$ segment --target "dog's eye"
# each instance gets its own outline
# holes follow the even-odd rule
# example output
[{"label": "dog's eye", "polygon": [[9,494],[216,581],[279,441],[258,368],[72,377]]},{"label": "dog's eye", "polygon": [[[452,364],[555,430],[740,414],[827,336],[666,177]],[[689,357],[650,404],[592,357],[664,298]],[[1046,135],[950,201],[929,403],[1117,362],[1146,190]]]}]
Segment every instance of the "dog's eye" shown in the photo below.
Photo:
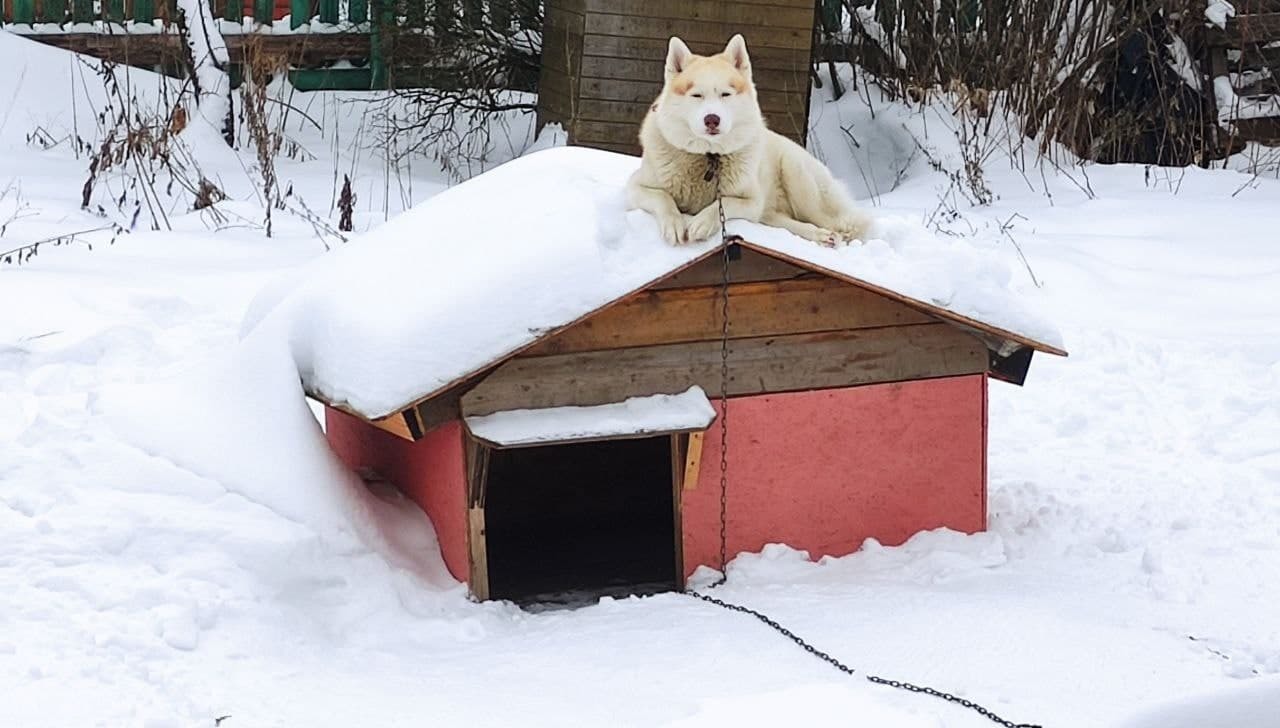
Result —
[{"label": "dog's eye", "polygon": [[723,98],[727,98],[733,95],[729,92],[721,92],[720,96]]},{"label": "dog's eye", "polygon": [[703,98],[703,94],[699,93],[695,93],[691,94],[692,97],[697,99],[701,99]]}]

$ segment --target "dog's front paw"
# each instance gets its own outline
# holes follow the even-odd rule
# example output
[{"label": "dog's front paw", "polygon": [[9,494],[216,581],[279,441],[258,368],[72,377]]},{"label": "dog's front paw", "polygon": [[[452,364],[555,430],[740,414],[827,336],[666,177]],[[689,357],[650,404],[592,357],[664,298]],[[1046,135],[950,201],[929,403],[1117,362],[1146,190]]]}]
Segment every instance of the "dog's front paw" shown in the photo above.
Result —
[{"label": "dog's front paw", "polygon": [[864,240],[870,225],[870,219],[856,212],[839,218],[833,228],[843,241],[859,241]]},{"label": "dog's front paw", "polygon": [[717,210],[704,210],[691,218],[688,224],[687,233],[689,242],[701,242],[718,235],[720,231],[720,223]]},{"label": "dog's front paw", "polygon": [[663,239],[672,245],[680,245],[687,242],[687,229],[685,216],[677,213],[669,215],[658,215],[657,220],[659,231]]}]

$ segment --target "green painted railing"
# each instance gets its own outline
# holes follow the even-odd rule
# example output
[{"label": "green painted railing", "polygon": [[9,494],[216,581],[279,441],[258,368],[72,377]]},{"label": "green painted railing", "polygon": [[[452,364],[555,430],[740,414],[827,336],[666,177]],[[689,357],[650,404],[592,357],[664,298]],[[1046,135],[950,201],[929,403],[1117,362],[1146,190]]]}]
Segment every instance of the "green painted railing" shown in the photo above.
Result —
[{"label": "green painted railing", "polygon": [[[387,21],[410,28],[429,28],[438,33],[490,27],[504,32],[513,28],[536,29],[541,15],[540,0],[349,0],[345,4],[345,19],[341,0],[288,0],[289,27],[294,30],[313,22],[332,25],[350,24],[363,26],[376,14],[370,11],[372,2],[387,8]],[[68,32],[81,32],[80,28],[69,27],[68,23],[92,23],[99,22],[152,24],[156,19],[173,17],[176,10],[174,0],[0,0],[0,25],[48,23],[61,25]],[[276,0],[211,0],[214,16],[239,24],[248,16],[260,25],[269,26],[280,21],[285,3],[277,4]]]}]

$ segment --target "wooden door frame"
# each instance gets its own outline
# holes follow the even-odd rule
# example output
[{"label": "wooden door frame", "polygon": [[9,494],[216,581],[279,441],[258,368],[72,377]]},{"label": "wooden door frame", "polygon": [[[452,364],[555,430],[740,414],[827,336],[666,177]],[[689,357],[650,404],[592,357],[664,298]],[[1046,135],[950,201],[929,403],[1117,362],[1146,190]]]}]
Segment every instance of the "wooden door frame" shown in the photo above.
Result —
[{"label": "wooden door frame", "polygon": [[[702,431],[684,431],[647,433],[639,437],[621,437],[584,440],[555,441],[509,447],[501,447],[476,439],[465,426],[463,430],[467,491],[467,539],[469,559],[468,585],[471,596],[478,601],[490,600],[490,589],[485,508],[487,492],[490,456],[493,450],[574,444],[583,442],[657,438],[665,436],[669,438],[671,458],[671,482],[673,503],[674,557],[674,583],[677,590],[683,590],[686,584],[683,553],[682,494],[686,487],[696,487],[696,469],[701,453]],[[691,484],[686,474],[692,468],[695,473]]]}]

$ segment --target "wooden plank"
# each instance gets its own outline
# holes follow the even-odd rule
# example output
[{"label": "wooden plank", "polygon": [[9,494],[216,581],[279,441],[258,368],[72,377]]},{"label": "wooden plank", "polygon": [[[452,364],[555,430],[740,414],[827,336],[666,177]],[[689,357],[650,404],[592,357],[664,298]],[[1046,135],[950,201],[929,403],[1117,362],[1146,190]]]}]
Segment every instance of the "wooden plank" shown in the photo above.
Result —
[{"label": "wooden plank", "polygon": [[485,509],[490,451],[464,432],[464,465],[466,478],[467,530],[467,538],[469,561],[468,586],[472,596],[479,600],[486,600],[490,596],[487,557],[487,531],[485,521]]},{"label": "wooden plank", "polygon": [[795,28],[811,33],[814,20],[814,9],[811,3],[803,6],[765,5],[756,5],[720,0],[609,0],[607,4],[595,5],[596,11],[636,17],[672,19],[682,21],[701,21],[744,26]]},{"label": "wooden plank", "polygon": [[584,32],[603,35],[665,39],[675,35],[695,41],[726,43],[734,33],[741,32],[746,36],[749,46],[798,49],[807,51],[811,47],[812,31],[807,29],[764,27],[750,27],[739,24],[684,20],[669,18],[647,18],[601,13],[590,13],[586,18]]},{"label": "wooden plank", "polygon": [[319,22],[333,25],[338,23],[339,19],[339,4],[338,0],[319,0],[318,15]]},{"label": "wooden plank", "polygon": [[639,122],[612,122],[580,121],[574,124],[574,141],[603,143],[623,145],[638,145]]},{"label": "wooden plank", "polygon": [[12,16],[12,22],[16,24],[30,24],[34,23],[35,15],[35,7],[34,0],[12,0],[11,10]]},{"label": "wooden plank", "polygon": [[[736,339],[928,323],[936,320],[901,303],[831,278],[804,279],[730,284],[729,291],[729,338]],[[721,293],[719,286],[644,291],[630,297],[570,329],[545,340],[525,352],[526,357],[676,343],[719,340],[722,332]]]},{"label": "wooden plank", "polygon": [[[264,34],[227,34],[225,38],[231,63],[243,63],[245,46],[251,41],[259,44],[263,52],[284,57],[294,64],[308,66],[338,60],[356,60],[368,58],[370,54],[370,35],[362,32],[338,33]],[[53,46],[116,62],[144,66],[158,65],[169,59],[177,58],[181,41],[176,34],[155,34],[41,33],[25,36],[30,39]],[[432,42],[428,38],[402,40],[417,48]],[[228,8],[236,7],[234,1],[228,3]]]},{"label": "wooden plank", "polygon": [[1061,348],[1038,341],[926,302],[910,298],[895,291],[819,265],[776,251],[763,248],[744,240],[739,243],[742,247],[754,250],[773,257],[823,273],[829,276],[875,292],[929,314],[944,321],[950,321],[996,337],[1030,347],[1038,351],[1065,357],[1068,353]]},{"label": "wooden plank", "polygon": [[358,24],[363,23],[368,21],[369,13],[369,0],[348,0],[348,19],[351,23]]},{"label": "wooden plank", "polygon": [[290,28],[295,29],[310,22],[312,15],[312,0],[290,0]]},{"label": "wooden plank", "polygon": [[[918,325],[734,340],[730,342],[728,395],[737,396],[843,387],[986,372],[987,349],[978,339],[944,323]],[[487,377],[461,399],[464,416],[481,415],[509,409],[596,405],[622,401],[630,397],[683,391],[695,384],[710,392],[720,390],[720,341],[710,341],[511,359]]]},{"label": "wooden plank", "polygon": [[[623,80],[583,77],[580,82],[579,95],[581,99],[628,102],[644,104],[646,108],[661,94],[662,86],[661,81],[648,81],[633,79]],[[796,94],[788,94],[766,90],[759,92],[759,102],[762,109],[766,112],[788,111],[801,102]]]},{"label": "wooden plank", "polygon": [[490,595],[487,556],[487,535],[485,521],[485,512],[483,507],[470,507],[468,511],[468,543],[470,567],[468,585],[470,592],[475,599],[483,601],[489,599]]},{"label": "wooden plank", "polygon": [[[581,75],[585,78],[606,79],[628,81],[636,80],[662,82],[664,62],[661,57],[642,60],[628,60],[583,54],[581,65]],[[797,70],[756,70],[753,74],[753,79],[758,91],[776,90],[781,91],[799,92],[808,84],[809,72],[807,65]]]},{"label": "wooden plank", "polygon": [[581,11],[576,11],[562,3],[548,3],[545,13],[544,24],[544,30],[555,28],[567,31],[571,34],[581,36],[584,31],[585,17]]},{"label": "wooden plank", "polygon": [[695,490],[698,485],[699,475],[702,459],[703,443],[706,432],[697,432],[689,434],[682,479],[683,490],[690,491]]},{"label": "wooden plank", "polygon": [[64,22],[67,14],[69,0],[41,0],[38,15],[39,19],[43,22],[60,24]]},{"label": "wooden plank", "polygon": [[92,22],[95,18],[94,5],[93,0],[72,0],[71,5],[71,13],[72,21],[78,23],[83,23]]},{"label": "wooden plank", "polygon": [[[370,421],[371,424],[378,428],[391,433],[406,440],[412,441],[416,439],[410,429],[408,422],[404,413],[396,413],[396,414]],[[354,416],[360,417],[360,415],[356,414]]]},{"label": "wooden plank", "polygon": [[[640,119],[628,121],[603,121],[580,119],[572,125],[571,140],[576,144],[609,144],[622,145],[638,149],[639,141]],[[797,140],[802,140],[804,128],[800,117],[781,112],[765,113],[766,124],[773,130]]]},{"label": "wooden plank", "polygon": [[681,590],[685,588],[683,549],[682,494],[684,484],[686,443],[695,436],[700,436],[700,432],[688,435],[671,435],[672,488],[673,526],[674,572],[676,589]]},{"label": "wooden plank", "polygon": [[[730,258],[729,265],[729,283],[737,283],[785,280],[813,274],[808,270],[749,249],[738,248],[739,254]],[[649,287],[648,290],[658,290],[718,285],[722,282],[722,256],[718,253]]]},{"label": "wooden plank", "polygon": [[[583,51],[585,55],[625,59],[656,59],[660,64],[664,61],[667,51],[668,41],[650,38],[629,38],[592,34],[583,35]],[[809,53],[800,49],[749,48],[753,70],[808,71],[810,60]],[[692,52],[702,55],[711,55],[722,52],[725,42],[688,42]],[[656,78],[661,78],[660,72]]]}]

